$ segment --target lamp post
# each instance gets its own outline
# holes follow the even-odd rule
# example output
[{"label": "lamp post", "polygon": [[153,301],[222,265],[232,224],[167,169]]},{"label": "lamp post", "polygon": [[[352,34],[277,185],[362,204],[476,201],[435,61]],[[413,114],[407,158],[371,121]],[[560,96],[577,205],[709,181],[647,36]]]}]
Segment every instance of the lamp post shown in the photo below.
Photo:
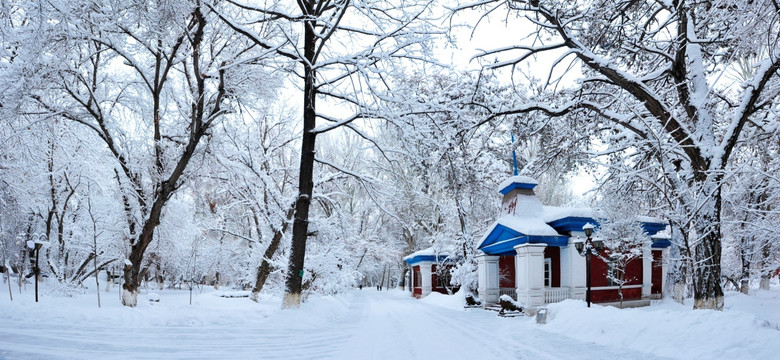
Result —
[{"label": "lamp post", "polygon": [[591,259],[593,254],[598,254],[603,248],[603,241],[599,240],[594,241],[591,236],[595,227],[590,223],[588,223],[583,226],[583,230],[587,238],[585,242],[576,242],[575,246],[581,256],[586,256],[586,298],[587,306],[590,307],[591,303]]},{"label": "lamp post", "polygon": [[33,269],[35,277],[35,300],[37,303],[39,299],[38,292],[38,284],[40,275],[39,258],[40,249],[45,245],[48,245],[47,238],[45,234],[32,234],[32,240],[27,242],[28,247],[35,250],[35,265]]}]

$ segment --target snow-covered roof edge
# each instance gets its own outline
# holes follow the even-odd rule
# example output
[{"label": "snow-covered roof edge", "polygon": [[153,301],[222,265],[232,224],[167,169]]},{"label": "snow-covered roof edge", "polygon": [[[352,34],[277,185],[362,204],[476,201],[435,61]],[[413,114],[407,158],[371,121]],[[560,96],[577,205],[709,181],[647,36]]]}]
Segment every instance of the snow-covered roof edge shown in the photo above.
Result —
[{"label": "snow-covered roof edge", "polygon": [[501,192],[506,188],[513,184],[524,184],[529,185],[529,188],[532,188],[538,185],[538,181],[533,178],[527,176],[517,175],[508,178],[498,185],[498,191]]},{"label": "snow-covered roof edge", "polygon": [[451,255],[445,251],[437,251],[432,247],[423,249],[419,250],[408,255],[403,258],[404,261],[410,260],[416,257],[421,256],[435,256],[443,258]]}]

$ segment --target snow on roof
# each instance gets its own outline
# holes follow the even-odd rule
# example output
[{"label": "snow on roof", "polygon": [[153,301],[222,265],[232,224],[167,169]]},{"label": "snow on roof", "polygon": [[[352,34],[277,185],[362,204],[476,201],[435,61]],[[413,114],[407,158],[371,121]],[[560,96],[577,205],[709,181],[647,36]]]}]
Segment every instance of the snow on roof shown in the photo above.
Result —
[{"label": "snow on roof", "polygon": [[579,217],[594,218],[599,214],[591,208],[586,208],[582,207],[576,208],[559,207],[549,206],[543,206],[543,217],[546,222],[551,222],[568,217]]},{"label": "snow on roof", "polygon": [[668,228],[663,230],[662,230],[655,234],[651,236],[651,239],[665,239],[669,240],[671,239],[671,235],[668,230]]},{"label": "snow on roof", "polygon": [[496,225],[501,225],[516,231],[525,235],[534,236],[555,236],[559,235],[557,231],[550,226],[540,217],[521,217],[509,215],[504,215],[496,221]]},{"label": "snow on roof", "polygon": [[[569,217],[582,217],[595,219],[602,218],[605,216],[602,212],[589,208],[581,207],[575,208],[544,206],[543,208],[544,220],[549,223],[558,220]],[[636,216],[636,220],[645,223],[664,223],[666,222],[656,217],[644,216]]]},{"label": "snow on roof", "polygon": [[445,257],[450,255],[449,253],[435,250],[432,246],[428,248],[419,250],[410,254],[403,258],[403,260],[406,260],[411,259],[417,256],[436,256],[436,255]]},{"label": "snow on roof", "polygon": [[667,222],[661,219],[655,217],[647,216],[636,216],[636,220],[641,222],[648,223],[667,223]]},{"label": "snow on roof", "polygon": [[499,185],[498,190],[500,191],[512,184],[515,183],[538,185],[538,181],[532,178],[527,176],[515,175],[505,180]]}]

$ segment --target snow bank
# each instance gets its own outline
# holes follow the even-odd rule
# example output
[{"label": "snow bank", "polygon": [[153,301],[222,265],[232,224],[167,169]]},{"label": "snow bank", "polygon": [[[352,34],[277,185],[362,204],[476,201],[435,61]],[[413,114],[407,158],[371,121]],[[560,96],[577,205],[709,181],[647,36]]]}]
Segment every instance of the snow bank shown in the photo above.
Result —
[{"label": "snow bank", "polygon": [[[35,303],[33,291],[29,287],[11,301],[5,293],[0,295],[0,358],[80,358],[89,359],[156,358],[395,359],[515,359],[638,359],[659,357],[681,359],[775,359],[780,351],[780,289],[774,283],[771,291],[756,291],[749,296],[728,292],[724,311],[691,310],[691,301],[682,306],[668,300],[649,307],[623,310],[595,305],[588,310],[584,302],[571,300],[549,305],[548,324],[538,326],[532,317],[502,318],[491,311],[464,308],[465,290],[450,296],[434,293],[421,300],[413,299],[408,292],[397,289],[377,291],[372,288],[351,291],[334,296],[312,296],[298,309],[283,311],[279,295],[262,293],[258,304],[246,298],[228,298],[219,295],[242,293],[233,291],[216,291],[209,287],[193,292],[193,305],[189,306],[189,292],[185,290],[160,290],[161,303],[140,301],[135,309],[121,306],[117,290],[102,294],[102,308],[98,310],[93,287],[88,293],[68,297],[42,294],[40,303]],[[143,291],[139,298],[144,299],[150,294]]]},{"label": "snow bank", "polygon": [[[749,358],[762,359],[777,358],[780,347],[780,331],[769,322],[749,312],[727,308],[723,311],[703,310],[691,310],[689,305],[681,305],[667,299],[660,304],[644,308],[624,309],[594,305],[589,310],[583,301],[567,300],[560,303],[548,305],[548,325],[542,326],[545,330],[562,334],[580,340],[613,347],[621,347],[651,353],[665,357],[685,359],[700,358],[719,358],[726,359]],[[727,304],[734,304],[735,308],[750,308],[754,305],[743,305],[745,299],[730,295],[726,300]],[[775,313],[780,312],[777,308],[778,301],[775,297],[771,303]]]},{"label": "snow bank", "polygon": [[419,300],[424,303],[441,307],[449,309],[458,310],[463,310],[465,303],[465,290],[462,289],[452,295],[445,295],[437,292],[433,292],[428,295]]}]

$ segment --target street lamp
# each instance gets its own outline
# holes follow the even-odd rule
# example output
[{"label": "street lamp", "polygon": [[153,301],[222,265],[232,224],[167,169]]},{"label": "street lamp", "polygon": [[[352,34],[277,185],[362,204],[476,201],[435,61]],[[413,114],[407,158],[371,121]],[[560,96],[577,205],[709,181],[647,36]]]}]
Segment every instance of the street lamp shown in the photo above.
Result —
[{"label": "street lamp", "polygon": [[48,246],[47,238],[45,234],[32,234],[32,240],[27,241],[27,246],[31,249],[35,249],[35,265],[33,269],[35,277],[35,300],[37,303],[39,299],[38,294],[38,283],[40,275],[39,258],[40,249],[45,245]]},{"label": "street lamp", "polygon": [[593,254],[598,254],[603,248],[603,241],[599,240],[594,241],[591,237],[594,229],[594,224],[588,223],[583,226],[583,230],[587,238],[585,242],[579,241],[575,242],[575,246],[580,255],[586,257],[586,287],[587,285],[586,298],[587,306],[590,307],[591,303],[591,258]]}]

